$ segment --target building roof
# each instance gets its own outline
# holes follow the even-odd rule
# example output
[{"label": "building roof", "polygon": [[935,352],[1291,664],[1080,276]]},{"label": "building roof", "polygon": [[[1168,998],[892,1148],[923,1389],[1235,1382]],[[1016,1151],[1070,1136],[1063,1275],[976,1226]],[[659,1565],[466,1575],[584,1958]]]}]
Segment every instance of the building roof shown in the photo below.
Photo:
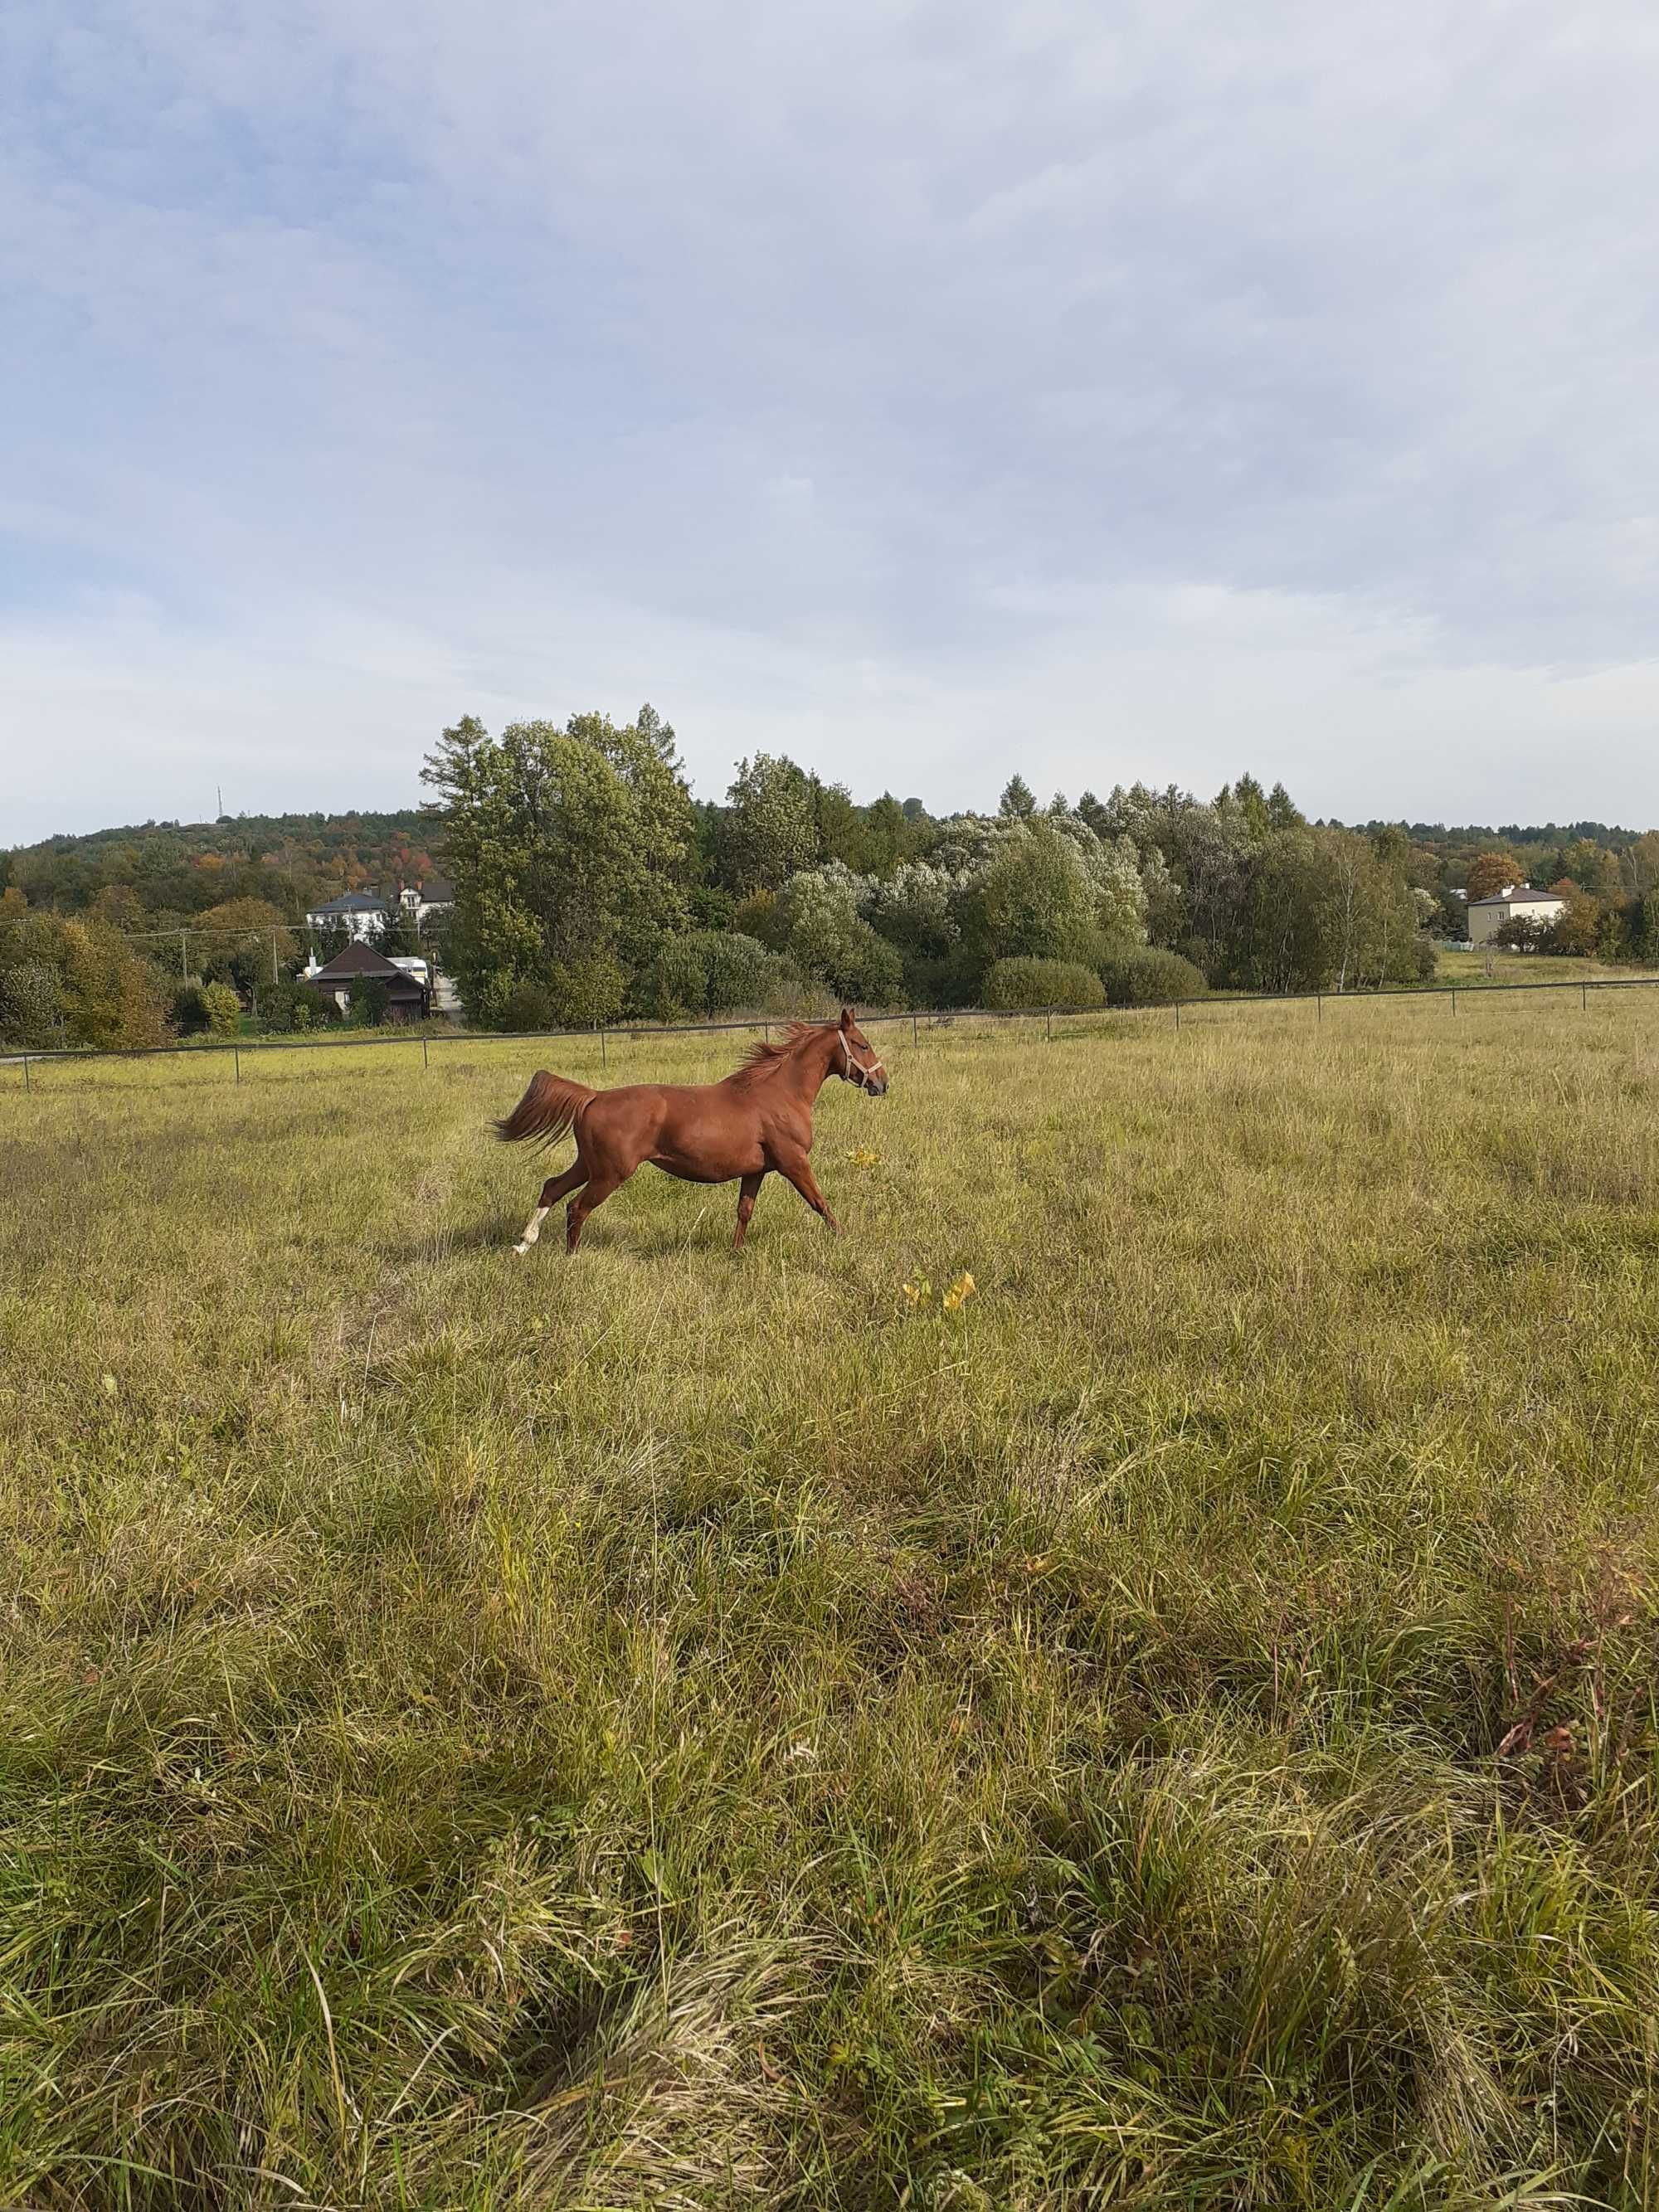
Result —
[{"label": "building roof", "polygon": [[439,904],[453,902],[455,895],[453,883],[442,876],[434,875],[427,878],[420,887],[420,895],[424,902]]},{"label": "building roof", "polygon": [[1560,894],[1522,887],[1511,890],[1470,902],[1471,908],[1502,905],[1510,906],[1543,903],[1560,906],[1565,902]]},{"label": "building roof", "polygon": [[374,978],[391,982],[410,981],[404,972],[371,945],[354,941],[306,980],[313,983],[353,981]]},{"label": "building roof", "polygon": [[319,907],[309,909],[313,915],[338,916],[369,913],[384,913],[384,902],[378,894],[371,892],[351,892],[341,896]]}]

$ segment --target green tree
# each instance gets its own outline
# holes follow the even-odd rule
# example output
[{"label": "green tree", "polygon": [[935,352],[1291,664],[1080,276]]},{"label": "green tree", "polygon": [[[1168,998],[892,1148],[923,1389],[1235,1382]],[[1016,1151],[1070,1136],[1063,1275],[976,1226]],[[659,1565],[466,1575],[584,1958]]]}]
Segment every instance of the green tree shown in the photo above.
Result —
[{"label": "green tree", "polygon": [[[501,1025],[515,995],[526,987],[550,991],[556,1005],[588,1008],[615,999],[614,976],[645,965],[664,933],[684,926],[695,823],[669,727],[653,718],[647,730],[593,714],[573,716],[563,727],[543,721],[511,725],[495,740],[472,716],[444,732],[422,773],[445,811],[447,858],[457,891],[450,959],[471,1018],[484,1025]],[[569,1019],[605,1018],[586,1012]]]},{"label": "green tree", "polygon": [[1593,899],[1603,902],[1619,897],[1623,888],[1619,860],[1613,852],[1585,837],[1573,840],[1563,852],[1559,873]]},{"label": "green tree", "polygon": [[1011,957],[1093,962],[1100,954],[1102,940],[1122,945],[1144,939],[1144,897],[1132,845],[1107,848],[1075,817],[1065,823],[1047,817],[1004,828],[984,863],[968,878],[959,904],[963,941],[985,964]]},{"label": "green tree", "polygon": [[811,866],[818,855],[818,804],[811,780],[790,759],[761,753],[741,762],[728,793],[729,811],[725,825],[725,867],[732,888],[741,896],[764,890],[780,891],[793,875]]},{"label": "green tree", "polygon": [[877,874],[885,874],[916,851],[920,840],[916,826],[907,818],[903,808],[890,793],[884,793],[865,810],[866,865]]},{"label": "green tree", "polygon": [[1012,775],[1002,792],[999,804],[999,812],[1002,817],[1022,821],[1030,821],[1037,812],[1035,794],[1021,775],[1017,773]]},{"label": "green tree", "polygon": [[858,910],[858,880],[842,865],[832,862],[822,869],[799,873],[791,882],[783,903],[788,923],[787,951],[797,969],[845,1000],[870,1005],[894,1004],[902,994],[903,972],[899,953],[864,920]]}]

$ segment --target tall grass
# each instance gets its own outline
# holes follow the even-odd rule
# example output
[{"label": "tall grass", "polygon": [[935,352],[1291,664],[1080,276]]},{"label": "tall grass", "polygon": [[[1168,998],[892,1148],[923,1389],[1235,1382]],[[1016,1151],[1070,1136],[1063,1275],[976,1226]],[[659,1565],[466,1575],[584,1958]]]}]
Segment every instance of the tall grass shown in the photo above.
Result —
[{"label": "tall grass", "polygon": [[[44,2207],[1085,2206],[1445,2207],[1659,2202],[1651,2109],[1659,1976],[1653,1473],[1659,1446],[1659,1006],[1636,992],[1604,1000],[1194,1010],[1056,1024],[1054,1040],[969,1024],[884,1044],[891,1097],[825,1093],[817,1164],[848,1234],[833,1242],[790,1191],[769,1182],[744,1255],[728,1251],[735,1198],[641,1174],[592,1220],[580,1255],[510,1256],[540,1170],[483,1134],[530,1071],[523,1046],[270,1058],[223,1070],[50,1068],[0,1094],[5,1205],[0,1311],[0,2201]],[[714,1072],[729,1040],[611,1044],[608,1079]],[[969,1271],[975,1292],[947,1315],[937,1292]],[[560,1064],[597,1080],[598,1048],[577,1044]]]}]

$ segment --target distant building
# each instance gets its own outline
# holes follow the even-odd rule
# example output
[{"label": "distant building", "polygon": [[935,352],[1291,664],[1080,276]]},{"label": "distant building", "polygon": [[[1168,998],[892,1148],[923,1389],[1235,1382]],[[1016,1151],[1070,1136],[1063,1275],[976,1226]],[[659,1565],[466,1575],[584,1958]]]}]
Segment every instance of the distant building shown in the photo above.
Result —
[{"label": "distant building", "polygon": [[377,939],[385,930],[386,917],[385,902],[374,891],[349,892],[307,912],[307,921],[315,930],[343,927],[353,939],[361,942]]},{"label": "distant building", "polygon": [[307,971],[302,979],[312,989],[333,998],[342,1011],[349,1011],[354,994],[371,981],[383,986],[386,994],[387,1018],[395,1021],[421,1020],[428,1012],[430,995],[424,980],[361,941],[354,941],[325,965]]},{"label": "distant building", "polygon": [[1470,901],[1468,907],[1469,942],[1475,946],[1490,940],[1511,920],[1524,917],[1547,927],[1564,910],[1565,902],[1556,894],[1535,890],[1525,886],[1511,886],[1490,897]]},{"label": "distant building", "polygon": [[419,885],[404,885],[399,891],[399,902],[405,915],[413,920],[418,927],[434,915],[447,914],[453,908],[455,894],[453,884],[443,877],[435,875],[426,879]]}]

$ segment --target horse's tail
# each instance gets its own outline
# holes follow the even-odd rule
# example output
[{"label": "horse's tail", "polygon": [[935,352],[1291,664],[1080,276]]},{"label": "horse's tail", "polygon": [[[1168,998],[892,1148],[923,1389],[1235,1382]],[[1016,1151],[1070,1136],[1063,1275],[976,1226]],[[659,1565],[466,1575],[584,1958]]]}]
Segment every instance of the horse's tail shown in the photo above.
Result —
[{"label": "horse's tail", "polygon": [[549,1146],[569,1133],[583,1110],[598,1094],[590,1088],[544,1070],[533,1075],[525,1093],[508,1115],[494,1122],[498,1139],[511,1142],[538,1139]]}]

